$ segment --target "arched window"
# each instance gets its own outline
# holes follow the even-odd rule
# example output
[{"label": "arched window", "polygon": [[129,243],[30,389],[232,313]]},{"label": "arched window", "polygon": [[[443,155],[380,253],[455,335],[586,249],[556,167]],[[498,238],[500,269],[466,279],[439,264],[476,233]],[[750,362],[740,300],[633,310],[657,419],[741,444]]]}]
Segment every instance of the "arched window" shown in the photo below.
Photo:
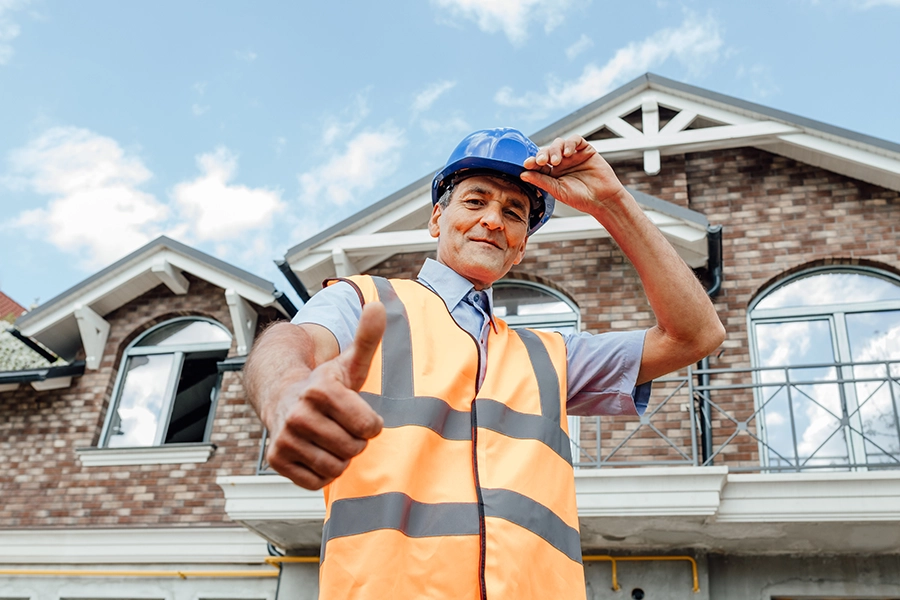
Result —
[{"label": "arched window", "polygon": [[212,320],[191,317],[173,319],[150,329],[135,340],[124,353],[109,414],[101,439],[101,446],[111,448],[133,448],[178,443],[203,442],[208,438],[220,379],[216,364],[226,357],[232,341],[231,332]]},{"label": "arched window", "polygon": [[856,469],[877,467],[878,463],[900,463],[900,279],[883,271],[866,268],[833,267],[809,270],[780,282],[761,293],[748,312],[754,361],[759,369],[757,403],[763,467],[798,469],[820,467]]},{"label": "arched window", "polygon": [[[493,291],[494,314],[504,320],[512,328],[526,328],[565,333],[574,333],[580,331],[580,311],[569,299],[559,292],[549,287],[537,283],[517,280],[502,280],[494,284]],[[580,418],[569,416],[568,422],[573,461],[577,463],[581,454],[579,446],[580,430]]]},{"label": "arched window", "polygon": [[511,328],[527,327],[533,329],[570,333],[579,331],[580,313],[575,305],[561,293],[547,286],[535,283],[516,280],[502,280],[493,285],[494,313],[508,323]]}]

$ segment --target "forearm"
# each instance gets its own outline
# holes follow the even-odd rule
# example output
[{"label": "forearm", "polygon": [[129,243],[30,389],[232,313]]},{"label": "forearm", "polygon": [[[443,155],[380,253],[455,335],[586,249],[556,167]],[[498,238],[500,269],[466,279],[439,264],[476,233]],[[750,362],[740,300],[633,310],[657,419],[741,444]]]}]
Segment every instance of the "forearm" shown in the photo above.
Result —
[{"label": "forearm", "polygon": [[601,222],[632,263],[640,278],[657,323],[647,336],[661,338],[672,356],[666,362],[666,368],[676,369],[692,363],[713,351],[724,340],[724,329],[711,302],[696,277],[655,225],[648,219],[632,196],[624,188],[620,194],[597,206],[593,216]]}]

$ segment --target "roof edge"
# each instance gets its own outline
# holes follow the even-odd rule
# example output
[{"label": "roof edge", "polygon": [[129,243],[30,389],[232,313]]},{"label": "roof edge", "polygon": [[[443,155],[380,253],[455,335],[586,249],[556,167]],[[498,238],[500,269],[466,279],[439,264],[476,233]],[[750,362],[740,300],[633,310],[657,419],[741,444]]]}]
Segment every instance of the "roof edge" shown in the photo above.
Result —
[{"label": "roof edge", "polygon": [[16,326],[20,327],[38,319],[41,315],[62,304],[79,292],[141,258],[160,249],[169,249],[204,263],[225,274],[242,279],[247,283],[274,295],[276,289],[274,283],[217,258],[163,235],[136,250],[57,295],[30,311],[20,316],[15,322]]}]

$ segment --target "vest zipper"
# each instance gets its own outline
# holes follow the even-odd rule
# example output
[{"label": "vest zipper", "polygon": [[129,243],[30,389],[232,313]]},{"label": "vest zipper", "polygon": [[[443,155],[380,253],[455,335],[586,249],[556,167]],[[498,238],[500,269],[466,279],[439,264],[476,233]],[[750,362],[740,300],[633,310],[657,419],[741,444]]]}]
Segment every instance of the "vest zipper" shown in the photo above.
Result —
[{"label": "vest zipper", "polygon": [[[479,520],[479,531],[480,545],[479,568],[480,600],[487,600],[486,581],[485,575],[486,569],[486,532],[484,504],[483,496],[479,478],[477,452],[477,421],[475,401],[480,390],[481,382],[479,380],[481,372],[481,348],[477,339],[470,333],[460,326],[452,317],[451,311],[447,308],[448,313],[456,326],[471,338],[476,348],[477,361],[475,383],[475,395],[471,404],[472,452],[473,470]],[[434,294],[443,302],[439,295],[428,286],[417,280],[417,283]]]}]

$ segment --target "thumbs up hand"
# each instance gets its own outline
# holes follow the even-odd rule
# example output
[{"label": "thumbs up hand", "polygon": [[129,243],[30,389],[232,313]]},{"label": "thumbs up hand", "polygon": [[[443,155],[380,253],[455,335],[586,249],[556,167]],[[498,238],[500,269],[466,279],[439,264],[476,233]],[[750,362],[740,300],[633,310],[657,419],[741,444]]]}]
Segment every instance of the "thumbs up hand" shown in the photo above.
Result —
[{"label": "thumbs up hand", "polygon": [[[383,420],[358,393],[366,378],[374,355],[385,330],[386,318],[384,306],[375,301],[364,306],[353,344],[342,353],[320,363],[304,379],[302,373],[272,374],[287,381],[278,395],[275,412],[269,420],[271,439],[267,453],[267,459],[271,467],[300,486],[312,490],[321,488],[343,473],[352,458],[362,452],[369,440],[379,434],[383,426]],[[332,337],[329,341],[337,348]]]}]

